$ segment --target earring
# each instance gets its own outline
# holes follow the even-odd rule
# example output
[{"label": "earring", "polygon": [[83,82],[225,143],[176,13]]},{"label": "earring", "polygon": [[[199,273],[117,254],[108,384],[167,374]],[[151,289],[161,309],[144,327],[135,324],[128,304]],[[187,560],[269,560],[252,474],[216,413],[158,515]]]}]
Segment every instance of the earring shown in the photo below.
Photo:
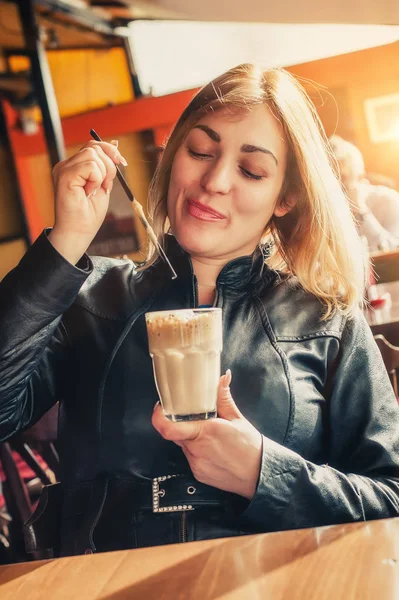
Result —
[{"label": "earring", "polygon": [[259,244],[259,248],[263,256],[264,261],[265,260],[271,256],[274,246],[274,241],[272,240],[263,244]]}]

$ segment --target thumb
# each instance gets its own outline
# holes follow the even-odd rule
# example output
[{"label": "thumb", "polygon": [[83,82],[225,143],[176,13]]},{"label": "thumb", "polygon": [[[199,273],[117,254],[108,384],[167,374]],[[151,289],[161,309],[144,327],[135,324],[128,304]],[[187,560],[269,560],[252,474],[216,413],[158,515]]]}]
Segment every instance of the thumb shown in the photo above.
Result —
[{"label": "thumb", "polygon": [[228,369],[224,375],[220,379],[219,383],[218,394],[217,407],[218,417],[223,418],[227,420],[233,420],[241,417],[242,416],[233,399],[231,395],[230,388],[231,378],[232,378],[230,369]]}]

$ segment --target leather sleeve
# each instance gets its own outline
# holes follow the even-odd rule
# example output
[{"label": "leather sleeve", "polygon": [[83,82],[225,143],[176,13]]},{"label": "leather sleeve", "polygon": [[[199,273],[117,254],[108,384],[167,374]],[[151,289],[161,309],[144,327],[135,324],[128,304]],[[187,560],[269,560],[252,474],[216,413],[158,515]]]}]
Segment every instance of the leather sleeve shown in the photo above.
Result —
[{"label": "leather sleeve", "polygon": [[66,336],[61,323],[62,315],[73,303],[82,285],[90,273],[92,266],[88,257],[84,256],[75,268],[57,252],[43,233],[29,249],[17,267],[6,276],[0,285],[0,440],[4,441],[18,431],[30,427],[53,405],[59,400],[62,393],[62,383],[67,371],[67,347]]},{"label": "leather sleeve", "polygon": [[378,348],[373,340],[372,333],[361,314],[352,319],[347,321],[343,331],[340,352],[331,379],[329,402],[329,423],[325,434],[328,438],[329,454],[328,464],[318,465],[303,459],[299,454],[267,438],[263,437],[263,452],[261,470],[257,490],[243,516],[266,531],[301,528],[399,516],[399,408]]}]

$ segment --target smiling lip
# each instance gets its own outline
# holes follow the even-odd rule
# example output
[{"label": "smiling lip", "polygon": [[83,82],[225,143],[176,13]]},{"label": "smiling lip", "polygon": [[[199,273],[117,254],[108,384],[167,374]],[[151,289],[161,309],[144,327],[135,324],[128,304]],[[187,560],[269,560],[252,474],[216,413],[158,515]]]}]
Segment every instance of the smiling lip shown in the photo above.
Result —
[{"label": "smiling lip", "polygon": [[201,220],[209,221],[222,220],[226,218],[224,215],[195,200],[188,200],[188,211],[190,215]]}]

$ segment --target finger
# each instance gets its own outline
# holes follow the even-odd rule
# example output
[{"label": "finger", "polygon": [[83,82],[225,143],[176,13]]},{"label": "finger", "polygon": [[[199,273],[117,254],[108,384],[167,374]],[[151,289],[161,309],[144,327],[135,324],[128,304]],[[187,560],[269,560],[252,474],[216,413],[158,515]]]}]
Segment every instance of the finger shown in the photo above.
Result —
[{"label": "finger", "polygon": [[124,166],[129,166],[125,158],[117,148],[117,144],[117,140],[113,140],[116,144],[107,142],[98,142],[93,140],[89,142],[83,147],[92,147],[99,146],[110,158],[115,164],[121,164]]},{"label": "finger", "polygon": [[[112,182],[109,184],[107,189],[106,191],[109,195],[111,192],[113,187],[114,181],[110,181]],[[126,256],[123,257],[127,258],[127,254]]]},{"label": "finger", "polygon": [[235,403],[232,397],[230,390],[230,385],[232,377],[230,369],[228,369],[225,374],[220,378],[218,391],[218,395],[217,406],[218,416],[227,420],[233,420],[242,417],[242,415]]},{"label": "finger", "polygon": [[152,416],[152,424],[164,439],[171,441],[178,442],[186,440],[194,440],[198,438],[201,433],[202,427],[202,422],[198,421],[182,422],[172,422],[166,417],[160,404],[158,402],[154,408]]},{"label": "finger", "polygon": [[97,163],[102,175],[102,182],[94,188],[89,181],[85,189],[87,195],[94,195],[98,188],[102,186],[107,193],[110,193],[112,187],[111,184],[116,174],[116,168],[113,162],[103,151],[100,145],[86,145],[75,155],[68,161],[69,165],[77,165],[82,164],[83,159],[96,161]]},{"label": "finger", "polygon": [[226,373],[225,373],[223,382],[223,386],[225,390],[229,390],[229,387],[231,383],[232,378],[232,374],[230,369],[227,369]]},{"label": "finger", "polygon": [[101,146],[97,144],[96,146],[92,146],[97,153],[99,157],[103,162],[105,166],[106,172],[105,176],[102,183],[102,186],[107,193],[111,192],[110,191],[110,187],[116,175],[116,168],[115,163],[111,159],[103,150]]},{"label": "finger", "polygon": [[99,170],[104,172],[96,152],[92,150],[83,154],[82,149],[69,158],[59,162],[54,167],[52,172],[55,185],[56,184],[65,184],[69,185],[70,183],[69,179],[73,173],[78,174],[78,166],[88,161],[93,161],[98,162]]},{"label": "finger", "polygon": [[84,191],[87,196],[94,195],[102,185],[103,179],[103,174],[98,162],[94,160],[89,160],[84,162],[79,163],[79,169],[74,165],[68,167],[63,170],[63,177],[60,177],[58,189],[63,193],[64,181],[69,191]]},{"label": "finger", "polygon": [[67,159],[63,159],[65,160],[60,161],[53,166],[52,172],[54,179],[56,178],[59,171],[66,163],[67,161]]},{"label": "finger", "polygon": [[[103,179],[106,175],[106,167],[103,160],[100,158],[99,154],[94,147],[86,145],[64,162],[64,168],[66,167],[77,166],[85,162],[90,161],[95,161],[98,165],[103,176]],[[64,169],[58,171],[59,176],[61,176]]]}]

